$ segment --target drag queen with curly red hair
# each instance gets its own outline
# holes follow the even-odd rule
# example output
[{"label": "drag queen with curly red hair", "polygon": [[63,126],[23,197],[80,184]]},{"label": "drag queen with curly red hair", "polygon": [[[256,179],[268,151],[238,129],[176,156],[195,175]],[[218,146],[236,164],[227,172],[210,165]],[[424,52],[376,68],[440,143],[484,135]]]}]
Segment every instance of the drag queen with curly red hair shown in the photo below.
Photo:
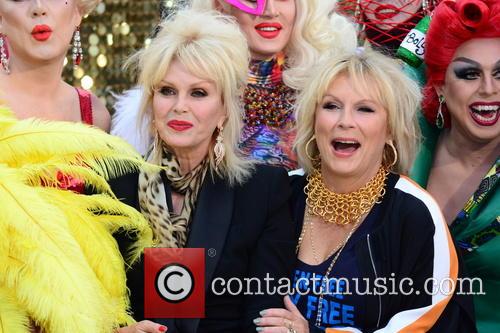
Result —
[{"label": "drag queen with curly red hair", "polygon": [[476,278],[473,283],[476,318],[479,332],[499,332],[500,322],[495,304],[498,304],[497,294],[500,290],[500,269],[497,258],[500,248],[499,226],[500,220],[500,198],[498,188],[500,165],[500,33],[500,2],[496,0],[459,0],[442,2],[435,10],[426,40],[427,83],[424,89],[423,111],[428,123],[423,125],[424,139],[422,150],[413,169],[413,177],[433,195],[440,206],[461,251],[469,276]]}]

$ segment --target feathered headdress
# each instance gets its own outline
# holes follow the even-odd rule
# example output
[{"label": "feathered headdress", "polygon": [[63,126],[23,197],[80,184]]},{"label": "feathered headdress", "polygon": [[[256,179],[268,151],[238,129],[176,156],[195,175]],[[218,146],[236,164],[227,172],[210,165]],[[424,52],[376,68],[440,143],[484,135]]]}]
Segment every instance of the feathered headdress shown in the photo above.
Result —
[{"label": "feathered headdress", "polygon": [[[133,321],[127,312],[129,306],[125,278],[125,266],[138,258],[143,248],[152,244],[152,232],[140,213],[115,199],[105,179],[118,176],[145,166],[140,156],[126,143],[97,129],[80,124],[34,120],[16,120],[8,110],[0,109],[0,333],[28,333],[30,320],[47,332],[110,332],[121,324],[126,324]],[[60,188],[61,172],[68,177],[82,180],[93,189],[93,195],[84,195]],[[136,235],[137,240],[124,259],[112,234],[119,230]]]}]

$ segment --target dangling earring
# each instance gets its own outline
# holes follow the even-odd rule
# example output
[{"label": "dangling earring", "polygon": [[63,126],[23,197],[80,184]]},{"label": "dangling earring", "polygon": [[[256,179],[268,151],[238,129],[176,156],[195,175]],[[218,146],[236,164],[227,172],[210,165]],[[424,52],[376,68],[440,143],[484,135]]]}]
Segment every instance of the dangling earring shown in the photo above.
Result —
[{"label": "dangling earring", "polygon": [[0,61],[2,66],[4,70],[7,74],[10,74],[9,63],[9,59],[7,47],[7,43],[4,35],[0,34]]},{"label": "dangling earring", "polygon": [[80,27],[78,26],[74,32],[73,41],[72,57],[74,66],[75,67],[79,66],[83,58],[83,51],[81,45]]},{"label": "dangling earring", "polygon": [[316,139],[314,134],[307,142],[305,147],[305,151],[306,155],[309,159],[314,165],[314,162],[316,162],[320,161],[320,157],[319,155],[313,158],[310,154],[309,151],[309,146],[312,142],[312,141]]},{"label": "dangling earring", "polygon": [[216,139],[216,143],[214,147],[215,159],[215,166],[217,172],[218,168],[218,167],[223,160],[225,155],[225,147],[223,143],[223,126],[220,126],[220,128],[218,128],[218,134]]},{"label": "dangling earring", "polygon": [[398,154],[396,149],[394,145],[392,140],[390,140],[390,141],[386,143],[392,150],[393,152],[393,162],[385,166],[389,170],[394,166],[396,165],[398,158]]},{"label": "dangling earring", "polygon": [[444,117],[442,112],[442,108],[445,101],[444,95],[439,95],[439,105],[436,117],[436,126],[440,129],[442,129],[444,126]]},{"label": "dangling earring", "polygon": [[153,140],[153,148],[152,148],[155,154],[157,153],[157,150],[159,146],[159,140],[160,140],[159,136],[158,131],[155,130],[155,134]]}]

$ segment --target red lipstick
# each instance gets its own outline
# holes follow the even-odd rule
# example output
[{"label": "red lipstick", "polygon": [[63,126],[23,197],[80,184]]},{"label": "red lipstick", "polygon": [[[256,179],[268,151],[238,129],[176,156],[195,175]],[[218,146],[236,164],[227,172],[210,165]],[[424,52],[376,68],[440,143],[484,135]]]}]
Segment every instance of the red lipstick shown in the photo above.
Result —
[{"label": "red lipstick", "polygon": [[476,102],[469,105],[469,112],[472,118],[478,125],[483,126],[492,126],[496,124],[500,116],[500,102],[495,102],[491,103],[485,102]]},{"label": "red lipstick", "polygon": [[175,130],[176,131],[181,131],[179,132],[185,131],[193,127],[193,124],[189,122],[180,120],[172,120],[168,122],[167,121],[167,126]]},{"label": "red lipstick", "polygon": [[50,38],[52,32],[51,28],[47,25],[36,25],[33,29],[31,33],[34,39],[41,42],[45,41]]},{"label": "red lipstick", "polygon": [[259,24],[255,26],[255,29],[258,34],[264,38],[268,39],[272,39],[277,37],[280,33],[282,26],[280,23],[274,22],[265,22]]},{"label": "red lipstick", "polygon": [[396,7],[390,4],[382,4],[375,9],[375,17],[379,20],[387,20],[392,18],[398,14],[399,14],[400,10]]}]

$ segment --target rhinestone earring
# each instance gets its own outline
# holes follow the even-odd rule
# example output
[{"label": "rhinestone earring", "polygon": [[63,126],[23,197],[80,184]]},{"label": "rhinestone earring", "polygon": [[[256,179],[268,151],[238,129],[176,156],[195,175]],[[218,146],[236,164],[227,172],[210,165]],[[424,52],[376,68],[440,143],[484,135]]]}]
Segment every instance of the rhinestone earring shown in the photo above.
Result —
[{"label": "rhinestone earring", "polygon": [[72,58],[74,66],[75,67],[79,66],[83,58],[83,51],[81,45],[80,27],[78,26],[74,32],[73,41]]},{"label": "rhinestone earring", "polygon": [[7,47],[7,43],[6,39],[4,35],[0,34],[0,60],[2,67],[7,74],[10,74],[9,63],[9,56]]}]

